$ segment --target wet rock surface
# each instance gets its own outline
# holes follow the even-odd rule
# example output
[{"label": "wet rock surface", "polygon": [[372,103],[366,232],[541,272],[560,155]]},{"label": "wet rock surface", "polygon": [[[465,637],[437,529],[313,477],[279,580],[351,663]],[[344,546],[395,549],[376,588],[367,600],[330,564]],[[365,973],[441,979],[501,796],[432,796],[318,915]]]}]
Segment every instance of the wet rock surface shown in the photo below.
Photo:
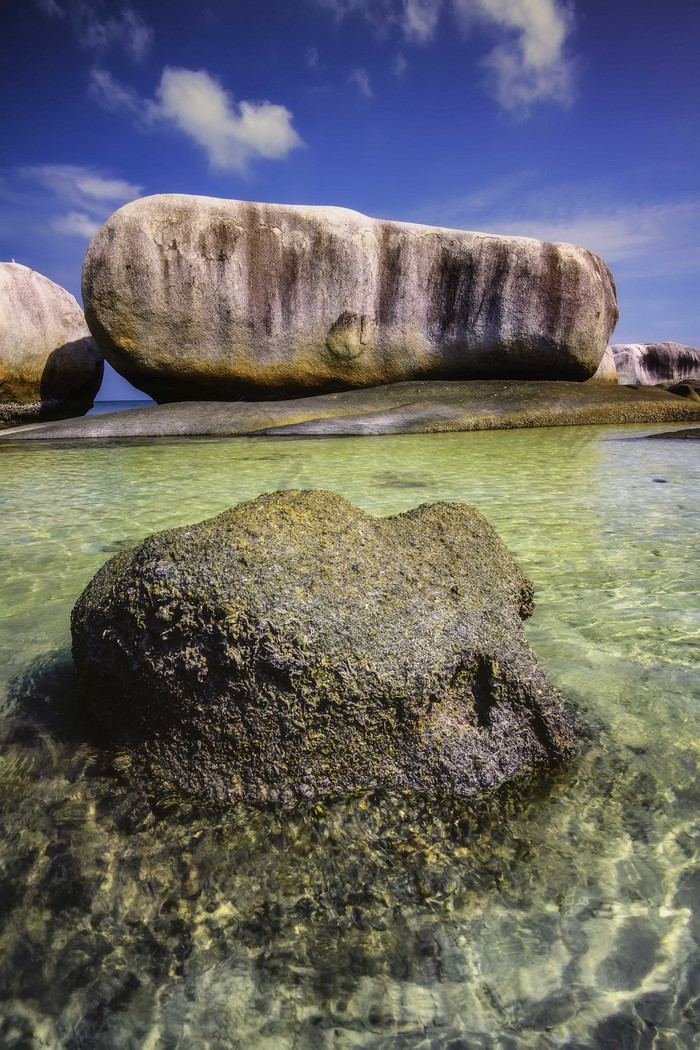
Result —
[{"label": "wet rock surface", "polygon": [[292,491],[266,494],[200,524],[155,534],[131,551],[118,554],[99,571],[76,605],[72,616],[73,652],[81,687],[91,714],[167,787],[225,801],[245,798],[276,801],[379,786],[466,797],[489,789],[521,773],[562,761],[576,750],[571,720],[527,644],[521,621],[533,611],[532,588],[490,525],[477,511],[460,504],[428,504],[392,518],[374,519],[333,493]]},{"label": "wet rock surface", "polygon": [[666,432],[659,434],[648,435],[650,438],[659,439],[697,440],[700,440],[700,427],[684,429]]},{"label": "wet rock surface", "polygon": [[573,245],[377,220],[343,208],[263,204],[166,193],[134,201],[115,212],[93,238],[85,259],[82,288],[88,324],[109,363],[133,384],[159,402],[287,397],[417,379],[503,378],[584,381],[596,371],[619,315],[611,273],[597,255]]},{"label": "wet rock surface", "polygon": [[103,359],[88,329],[81,309],[73,296],[66,290],[35,271],[17,263],[0,263],[0,428],[42,420],[82,414],[90,408],[102,381]]},{"label": "wet rock surface", "polygon": [[332,436],[446,432],[594,424],[700,421],[700,401],[650,387],[634,389],[610,384],[584,383],[507,381],[437,382],[397,383],[369,389],[274,402],[188,402],[131,409],[62,422],[24,427],[3,436],[9,440],[68,440],[211,435],[230,436],[259,434]]}]

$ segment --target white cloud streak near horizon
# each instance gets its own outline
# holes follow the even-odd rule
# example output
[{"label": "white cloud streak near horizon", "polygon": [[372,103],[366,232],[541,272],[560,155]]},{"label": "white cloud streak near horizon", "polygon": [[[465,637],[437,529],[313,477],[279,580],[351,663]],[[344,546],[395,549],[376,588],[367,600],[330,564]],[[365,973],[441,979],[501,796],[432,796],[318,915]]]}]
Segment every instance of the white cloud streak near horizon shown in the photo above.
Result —
[{"label": "white cloud streak near horizon", "polygon": [[697,248],[700,231],[700,198],[687,197],[656,200],[623,201],[613,187],[574,183],[549,186],[538,185],[537,171],[521,171],[506,176],[458,198],[422,206],[413,216],[414,221],[495,234],[528,237],[541,240],[576,244],[599,254],[608,265],[621,266],[637,275],[678,272],[688,273],[700,271],[700,253]]},{"label": "white cloud streak near horizon", "polygon": [[284,160],[291,151],[305,144],[292,125],[293,115],[286,107],[266,101],[235,101],[216,78],[203,70],[195,71],[168,66],[163,72],[154,100],[141,99],[130,87],[121,84],[105,69],[92,69],[90,94],[104,107],[112,110],[125,109],[133,113],[144,127],[150,127],[162,122],[170,123],[204,149],[212,168],[246,174],[255,159]]},{"label": "white cloud streak near horizon", "polygon": [[47,16],[67,20],[80,47],[100,53],[114,47],[122,48],[134,61],[142,61],[150,50],[153,39],[153,30],[131,6],[124,6],[117,15],[108,15],[103,0],[36,0],[37,6]]},{"label": "white cloud streak near horizon", "polygon": [[574,92],[574,64],[566,50],[573,28],[573,0],[317,0],[321,5],[331,9],[338,20],[350,14],[361,14],[382,33],[397,25],[408,41],[425,44],[435,36],[440,18],[445,10],[454,16],[465,35],[469,35],[477,25],[504,37],[482,61],[492,93],[505,109],[523,117],[535,102],[551,101],[564,105],[571,103]]}]

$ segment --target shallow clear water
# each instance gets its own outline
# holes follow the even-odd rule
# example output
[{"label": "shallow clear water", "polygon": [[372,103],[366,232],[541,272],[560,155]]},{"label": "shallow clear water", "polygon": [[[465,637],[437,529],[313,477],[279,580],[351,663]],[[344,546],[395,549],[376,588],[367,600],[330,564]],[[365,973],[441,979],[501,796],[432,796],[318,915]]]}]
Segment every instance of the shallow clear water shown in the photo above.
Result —
[{"label": "shallow clear water", "polygon": [[[700,626],[700,458],[693,442],[627,440],[654,428],[574,427],[510,432],[309,440],[244,439],[82,446],[7,446],[0,452],[0,701],[5,727],[0,768],[0,1045],[20,1048],[419,1048],[690,1047],[700,1044],[700,812],[697,640]],[[474,805],[373,793],[279,814],[242,807],[226,814],[149,801],[138,786],[108,774],[82,726],[62,727],[55,716],[71,689],[69,610],[105,558],[154,530],[203,519],[259,492],[292,487],[333,489],[374,514],[393,513],[430,500],[458,500],[477,506],[492,522],[536,585],[537,608],[526,629],[541,662],[589,726],[578,760],[517,794]]]}]

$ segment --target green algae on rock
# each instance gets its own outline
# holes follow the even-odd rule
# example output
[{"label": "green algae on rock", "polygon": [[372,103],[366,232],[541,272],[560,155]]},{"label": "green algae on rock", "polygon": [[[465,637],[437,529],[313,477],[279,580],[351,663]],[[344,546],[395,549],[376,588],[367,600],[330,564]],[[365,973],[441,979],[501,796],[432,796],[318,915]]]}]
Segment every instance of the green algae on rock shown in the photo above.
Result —
[{"label": "green algae on rock", "polygon": [[325,436],[430,433],[577,425],[700,421],[700,401],[653,387],[633,388],[602,383],[504,381],[427,381],[400,383],[347,392],[274,402],[190,402],[142,407],[56,423],[25,426],[0,437],[6,440],[89,440],[217,435],[222,436],[261,435],[287,436],[302,435]]},{"label": "green algae on rock", "polygon": [[266,494],[199,524],[158,532],[133,549],[114,556],[96,575],[75,606],[72,618],[73,654],[88,710],[165,788],[222,800],[289,800],[376,786],[470,797],[519,774],[559,762],[576,751],[571,719],[528,645],[521,623],[533,610],[532,587],[488,522],[474,509],[461,504],[427,504],[391,518],[372,518],[338,495],[321,491],[291,491]]}]

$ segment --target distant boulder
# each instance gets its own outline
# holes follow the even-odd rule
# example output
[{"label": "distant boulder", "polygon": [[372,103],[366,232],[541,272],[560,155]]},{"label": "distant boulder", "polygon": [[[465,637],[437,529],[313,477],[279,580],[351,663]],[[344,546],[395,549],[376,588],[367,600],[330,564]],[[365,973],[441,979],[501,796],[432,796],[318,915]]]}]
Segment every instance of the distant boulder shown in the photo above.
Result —
[{"label": "distant boulder", "polygon": [[467,796],[489,789],[516,775],[561,761],[576,750],[571,719],[528,645],[521,623],[533,610],[532,587],[490,525],[475,509],[459,504],[427,504],[394,517],[372,518],[338,495],[320,491],[287,491],[263,495],[202,523],[153,534],[134,549],[115,555],[96,575],[75,606],[72,618],[73,652],[84,699],[92,718],[168,788],[219,799],[285,800],[377,786]]},{"label": "distant boulder", "polygon": [[0,263],[0,426],[83,414],[91,407],[102,381],[104,361],[86,325],[82,311],[75,299],[68,291],[35,271],[17,263]]},{"label": "distant boulder", "polygon": [[335,391],[417,379],[476,379],[585,380],[595,372],[619,315],[611,273],[597,255],[572,245],[373,219],[343,208],[250,203],[176,194],[148,197],[129,203],[112,215],[91,241],[83,267],[83,296],[88,324],[106,358],[120,374],[157,401],[269,399]]},{"label": "distant boulder", "polygon": [[673,342],[646,344],[614,344],[610,347],[620,383],[627,385],[660,385],[669,386],[686,383],[700,384],[700,349]]}]

